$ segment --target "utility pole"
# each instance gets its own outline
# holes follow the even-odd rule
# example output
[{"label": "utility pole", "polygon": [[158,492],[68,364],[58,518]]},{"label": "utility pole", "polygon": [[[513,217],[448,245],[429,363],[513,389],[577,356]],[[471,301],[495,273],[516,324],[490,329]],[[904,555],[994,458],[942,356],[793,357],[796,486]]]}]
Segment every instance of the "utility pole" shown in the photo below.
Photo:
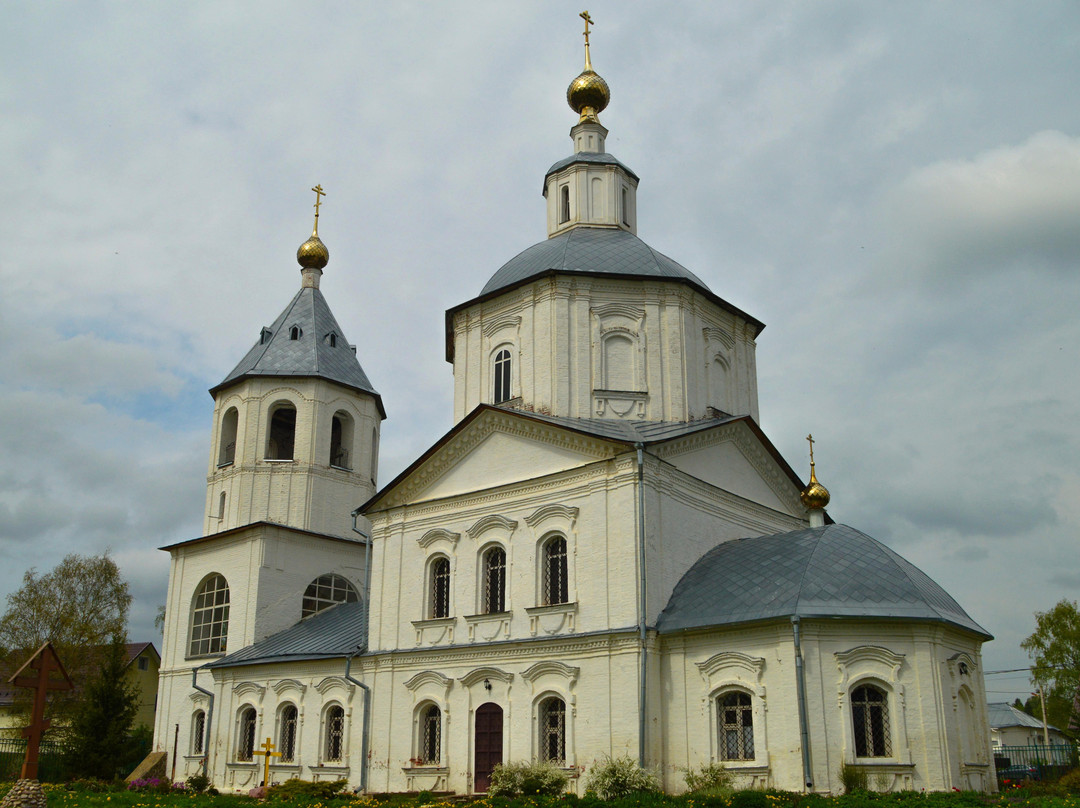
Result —
[{"label": "utility pole", "polygon": [[1046,748],[1046,754],[1049,755],[1049,740],[1047,718],[1045,697],[1042,683],[1039,684],[1038,694],[1040,698],[1044,740],[1044,744]]}]

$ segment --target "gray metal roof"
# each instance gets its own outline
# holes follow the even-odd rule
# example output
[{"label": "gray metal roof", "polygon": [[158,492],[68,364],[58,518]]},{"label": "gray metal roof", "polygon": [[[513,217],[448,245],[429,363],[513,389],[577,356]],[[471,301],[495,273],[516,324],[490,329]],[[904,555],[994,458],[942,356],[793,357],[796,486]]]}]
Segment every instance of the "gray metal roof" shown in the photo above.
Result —
[{"label": "gray metal roof", "polygon": [[606,153],[576,153],[554,163],[545,174],[545,179],[552,174],[576,163],[582,163],[608,165],[616,165],[636,180],[640,180],[638,176],[624,164],[612,155]]},{"label": "gray metal roof", "polygon": [[343,657],[357,651],[358,646],[365,650],[367,643],[367,628],[364,601],[359,601],[334,606],[264,639],[211,663],[207,667],[215,668],[275,662],[339,657]]},{"label": "gray metal roof", "polygon": [[[321,292],[313,288],[301,288],[285,309],[223,381],[211,389],[211,394],[234,381],[253,376],[289,377],[319,377],[372,395],[377,398],[382,412],[381,400],[358,361],[354,347],[350,346]],[[300,327],[300,338],[290,339],[293,326]],[[336,334],[335,345],[331,346],[329,337]]]},{"label": "gray metal roof", "polygon": [[578,226],[526,249],[501,267],[491,278],[481,292],[481,297],[548,271],[676,279],[689,281],[709,293],[708,287],[695,275],[673,260],[652,249],[635,235],[622,229]]},{"label": "gray metal roof", "polygon": [[[988,704],[988,712],[989,726],[994,729],[998,729],[1010,727],[1024,727],[1042,729],[1042,721],[1004,702],[992,703]],[[1049,730],[1060,731],[1057,727],[1047,724]]]},{"label": "gray metal roof", "polygon": [[661,633],[790,617],[811,618],[877,618],[945,622],[992,639],[938,584],[909,562],[878,541],[850,527],[836,524],[779,534],[723,542],[702,556],[678,582],[656,625]]},{"label": "gray metal roof", "polygon": [[499,407],[512,412],[598,437],[630,444],[640,443],[649,444],[662,442],[733,421],[740,420],[741,416],[733,416],[710,418],[691,421],[659,421],[604,419],[588,419],[557,416]]}]

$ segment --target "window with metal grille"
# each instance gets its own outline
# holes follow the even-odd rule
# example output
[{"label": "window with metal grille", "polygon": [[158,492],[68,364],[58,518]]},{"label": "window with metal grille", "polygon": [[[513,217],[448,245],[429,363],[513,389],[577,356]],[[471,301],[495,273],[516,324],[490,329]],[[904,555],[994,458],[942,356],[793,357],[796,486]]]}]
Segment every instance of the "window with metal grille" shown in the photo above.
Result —
[{"label": "window with metal grille", "polygon": [[753,760],[755,756],[751,698],[749,694],[737,691],[721,695],[717,700],[718,731],[720,755],[721,760]]},{"label": "window with metal grille", "polygon": [[436,705],[430,705],[422,710],[421,719],[419,759],[423,765],[436,765],[440,764],[441,748],[441,711]]},{"label": "window with metal grille", "polygon": [[204,750],[205,722],[206,715],[203,710],[199,710],[194,713],[192,721],[191,744],[191,755],[202,755]]},{"label": "window with metal grille", "polygon": [[290,402],[277,402],[271,410],[270,424],[264,458],[270,460],[293,460],[296,424],[296,409]]},{"label": "window with metal grille", "polygon": [[218,466],[226,466],[234,462],[236,441],[238,429],[238,409],[231,406],[226,412],[221,423],[219,447]]},{"label": "window with metal grille", "polygon": [[429,612],[431,618],[444,618],[449,616],[450,606],[450,567],[449,560],[444,557],[439,557],[431,564],[431,583]]},{"label": "window with metal grille", "polygon": [[304,594],[302,604],[302,619],[309,617],[336,604],[357,602],[359,598],[357,591],[349,581],[342,576],[332,573],[327,573],[316,578],[307,588]]},{"label": "window with metal grille", "polygon": [[887,696],[883,690],[871,685],[863,685],[853,690],[851,698],[852,714],[856,753],[857,757],[892,757]]},{"label": "window with metal grille", "polygon": [[541,702],[538,715],[539,725],[539,756],[542,761],[560,764],[564,763],[566,759],[566,714],[564,701],[557,697],[550,697]]},{"label": "window with metal grille", "polygon": [[292,763],[295,758],[296,734],[298,711],[294,705],[287,705],[281,710],[278,743],[278,750],[280,754],[280,763]]},{"label": "window with metal grille", "polygon": [[506,611],[505,610],[506,553],[501,547],[492,547],[484,554],[483,565],[483,573],[484,599],[482,612],[488,614]]},{"label": "window with metal grille", "polygon": [[496,354],[494,365],[494,389],[493,402],[497,404],[507,401],[511,398],[511,355],[509,350],[503,349]]},{"label": "window with metal grille", "polygon": [[252,761],[255,746],[256,712],[253,707],[247,707],[241,711],[238,724],[236,760],[241,761]]},{"label": "window with metal grille", "polygon": [[213,574],[204,581],[197,591],[194,598],[189,649],[189,656],[200,656],[225,653],[229,614],[229,587],[224,577],[219,574]]},{"label": "window with metal grille", "polygon": [[568,602],[567,562],[567,545],[564,537],[554,537],[545,543],[543,549],[543,605],[563,604]]},{"label": "window with metal grille", "polygon": [[324,762],[340,762],[343,756],[344,724],[344,711],[342,707],[335,705],[329,708],[326,713],[324,755]]}]

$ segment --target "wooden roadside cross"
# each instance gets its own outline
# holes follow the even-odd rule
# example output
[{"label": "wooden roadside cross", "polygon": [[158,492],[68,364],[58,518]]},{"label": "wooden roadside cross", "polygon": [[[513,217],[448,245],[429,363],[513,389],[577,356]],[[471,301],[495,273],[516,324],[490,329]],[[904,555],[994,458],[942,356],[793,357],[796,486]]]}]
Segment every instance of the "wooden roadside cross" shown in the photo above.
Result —
[{"label": "wooden roadside cross", "polygon": [[[44,717],[47,693],[51,690],[72,690],[73,684],[51,643],[47,642],[37,650],[33,656],[9,678],[8,682],[20,687],[33,688],[35,692],[30,724],[22,731],[27,740],[27,747],[19,779],[37,779],[38,771],[40,741],[45,730],[49,728],[51,722]],[[49,675],[56,671],[64,678],[58,679]]]},{"label": "wooden roadside cross", "polygon": [[254,755],[264,756],[264,771],[263,786],[270,787],[269,778],[269,771],[272,757],[281,757],[280,753],[275,751],[276,747],[272,742],[271,738],[267,737],[265,743],[261,745],[260,749],[253,751]]}]

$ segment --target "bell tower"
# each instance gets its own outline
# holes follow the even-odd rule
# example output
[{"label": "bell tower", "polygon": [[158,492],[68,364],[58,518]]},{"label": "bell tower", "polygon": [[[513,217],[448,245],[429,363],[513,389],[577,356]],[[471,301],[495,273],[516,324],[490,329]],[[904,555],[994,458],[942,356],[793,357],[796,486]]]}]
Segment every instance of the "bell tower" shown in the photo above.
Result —
[{"label": "bell tower", "polygon": [[225,379],[210,390],[215,402],[208,475],[204,535],[208,535],[262,521],[344,538],[354,537],[350,515],[357,502],[364,501],[375,492],[380,424],[385,415],[381,398],[371,384],[319,287],[330,253],[318,234],[319,209],[324,191],[316,185],[315,224],[310,238],[296,251],[301,270],[301,288],[272,324],[261,329],[257,341]]}]

